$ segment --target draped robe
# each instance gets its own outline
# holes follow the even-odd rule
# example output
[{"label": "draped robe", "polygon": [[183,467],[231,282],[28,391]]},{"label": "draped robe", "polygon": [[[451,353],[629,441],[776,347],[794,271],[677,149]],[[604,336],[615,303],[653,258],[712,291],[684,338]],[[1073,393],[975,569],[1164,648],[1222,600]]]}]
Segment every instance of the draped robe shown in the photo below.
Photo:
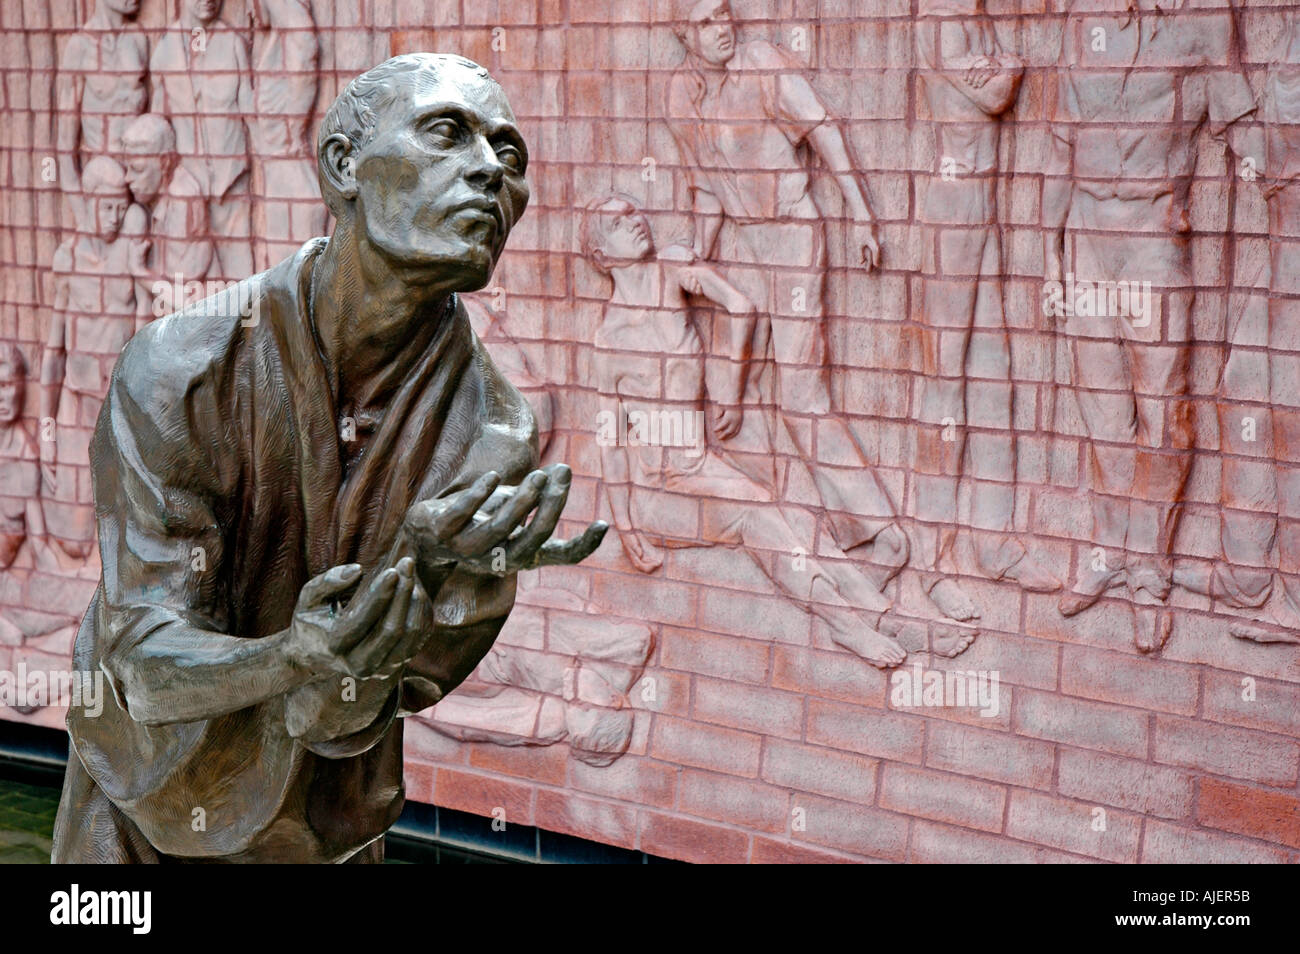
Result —
[{"label": "draped robe", "polygon": [[318,238],[268,272],[146,327],[122,350],[95,433],[91,452],[103,576],[76,638],[75,668],[106,673],[104,711],[95,719],[75,707],[67,719],[73,747],[55,834],[55,861],[315,861],[378,860],[382,836],[403,805],[401,715],[426,709],[462,681],[493,642],[514,603],[515,579],[454,571],[435,597],[432,633],[373,723],[345,739],[304,742],[289,736],[284,695],[204,721],[149,726],[132,718],[120,683],[122,659],[157,635],[182,626],[254,639],[288,628],[302,584],[336,564],[360,562],[368,580],[410,545],[399,538],[404,514],[413,502],[464,488],[489,469],[515,484],[537,463],[536,430],[528,404],[497,370],[473,333],[458,298],[442,315],[425,314],[440,327],[388,403],[362,454],[345,470],[332,387],[306,304],[313,263],[326,244]]}]

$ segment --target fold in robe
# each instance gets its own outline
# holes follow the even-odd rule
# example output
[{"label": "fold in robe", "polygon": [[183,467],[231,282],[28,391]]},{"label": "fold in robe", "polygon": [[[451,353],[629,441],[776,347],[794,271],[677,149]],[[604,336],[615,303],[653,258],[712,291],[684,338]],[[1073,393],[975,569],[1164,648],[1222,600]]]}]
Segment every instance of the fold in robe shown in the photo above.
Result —
[{"label": "fold in robe", "polygon": [[[441,327],[387,406],[361,457],[344,473],[333,393],[306,307],[312,265],[326,243],[317,238],[280,265],[228,291],[147,326],[123,349],[96,430],[91,449],[103,576],[75,641],[76,668],[105,671],[110,688],[98,719],[73,708],[67,719],[74,750],[56,827],[55,861],[150,860],[149,845],[162,857],[251,861],[343,861],[376,840],[399,815],[403,799],[401,722],[397,714],[425,709],[462,680],[491,643],[513,605],[516,580],[454,572],[435,599],[435,630],[376,721],[349,739],[348,754],[331,758],[328,745],[308,747],[287,735],[284,696],[206,721],[151,726],[135,721],[127,711],[118,676],[123,655],[169,627],[185,626],[256,639],[288,628],[302,584],[336,564],[358,562],[372,575],[394,547],[406,509],[415,501],[461,489],[489,469],[515,484],[537,463],[536,430],[528,405],[493,365],[473,333],[458,298],[443,316],[427,315]],[[238,303],[251,301],[256,322],[244,328]]]}]

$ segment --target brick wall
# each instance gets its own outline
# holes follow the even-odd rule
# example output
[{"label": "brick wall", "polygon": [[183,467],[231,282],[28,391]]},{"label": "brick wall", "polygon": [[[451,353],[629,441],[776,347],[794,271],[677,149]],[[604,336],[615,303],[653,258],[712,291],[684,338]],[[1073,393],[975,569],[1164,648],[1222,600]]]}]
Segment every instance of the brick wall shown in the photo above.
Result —
[{"label": "brick wall", "polygon": [[[909,657],[900,670],[881,670],[836,644],[817,615],[785,596],[743,551],[719,545],[671,550],[659,570],[639,572],[613,532],[583,567],[544,570],[523,582],[517,609],[486,667],[466,686],[464,711],[445,705],[406,724],[408,798],[693,861],[947,861],[1292,862],[1300,860],[1300,652],[1285,625],[1234,638],[1233,623],[1260,616],[1180,584],[1154,603],[1119,587],[1076,616],[1061,615],[1059,596],[960,571],[953,576],[983,611],[973,644],[948,658],[926,612],[925,567],[908,566],[886,588],[908,621],[899,638]],[[564,528],[609,515],[601,485],[597,336],[611,283],[580,254],[578,211],[615,190],[643,207],[660,248],[692,236],[690,177],[665,120],[669,83],[685,67],[667,0],[313,0],[321,73],[317,118],[346,80],[393,52],[455,50],[485,65],[506,90],[530,149],[531,202],[488,289],[478,295],[480,330],[551,418],[545,460],[569,462],[575,475]],[[922,208],[922,190],[942,167],[917,57],[918,0],[732,0],[740,40],[772,42],[787,52],[842,128],[880,224],[881,267],[868,273],[845,247],[852,226],[833,177],[818,163],[811,190],[829,225],[825,311],[832,393],[914,540],[927,531],[921,477],[927,428],[916,397],[925,369],[923,287],[934,275],[924,245],[945,240]],[[1271,247],[1284,243],[1257,181],[1194,114],[1198,79],[1237,71],[1262,101],[1276,44],[1288,31],[1285,4],[1186,2],[1156,31],[1211,39],[1191,53],[1153,38],[1134,85],[1174,76],[1175,100],[1140,102],[1110,124],[1118,152],[1145,123],[1184,138],[1191,157],[1187,276],[1154,275],[1163,315],[1173,315],[1190,288],[1187,392],[1143,395],[1166,422],[1180,400],[1191,406],[1195,447],[1180,448],[1170,431],[1156,438],[1160,455],[1192,461],[1170,557],[1191,576],[1224,562],[1219,523],[1225,510],[1269,511],[1225,486],[1220,419],[1288,412],[1287,349],[1278,335],[1240,332],[1286,294],[1266,268]],[[1018,94],[1002,122],[993,178],[1018,449],[1013,531],[1067,587],[1102,542],[1088,529],[1100,490],[1062,330],[1043,314],[1045,193],[1054,178],[1051,136],[1063,121],[1056,91],[1065,15],[1049,5],[988,0],[988,21],[1001,46],[1026,62]],[[23,349],[31,383],[23,420],[37,436],[35,392],[52,302],[51,261],[67,223],[58,182],[42,178],[42,160],[57,153],[54,47],[88,15],[74,3],[24,0],[3,7],[4,168],[0,336]],[[0,669],[54,667],[70,653],[73,628],[63,617],[88,599],[98,568],[41,560],[35,539],[0,577]],[[998,711],[982,715],[978,706],[901,706],[893,672],[997,674]],[[1228,354],[1273,360],[1273,386],[1229,393],[1223,373]],[[1294,461],[1280,422],[1266,453],[1230,451],[1251,466]],[[1084,56],[1071,75],[1090,90],[1134,62],[1101,66]],[[1283,517],[1270,560],[1287,562],[1290,474],[1279,468]],[[1134,636],[1150,619],[1172,621],[1168,642],[1152,651]],[[169,17],[161,0],[144,0],[138,22],[153,37]],[[795,475],[786,498],[821,516],[816,490]],[[806,527],[805,554],[830,553],[822,520]],[[0,716],[61,725],[60,709],[26,715],[0,708]],[[971,427],[972,469],[995,429]],[[758,382],[748,412],[761,419],[773,400]],[[696,531],[704,540],[711,509],[729,503],[705,499]],[[1267,173],[1298,160],[1274,149]],[[242,22],[236,0],[226,0],[226,18]],[[1234,129],[1264,128],[1248,115]],[[1134,482],[1139,497],[1159,482]]]}]

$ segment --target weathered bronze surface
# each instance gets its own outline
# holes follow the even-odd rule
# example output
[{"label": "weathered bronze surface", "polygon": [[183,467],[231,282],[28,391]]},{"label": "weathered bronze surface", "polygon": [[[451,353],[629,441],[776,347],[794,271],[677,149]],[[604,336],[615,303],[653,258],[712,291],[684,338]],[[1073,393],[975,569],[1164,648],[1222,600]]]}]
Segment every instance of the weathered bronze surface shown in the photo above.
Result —
[{"label": "weathered bronze surface", "polygon": [[403,803],[401,717],[425,709],[458,685],[488,651],[513,605],[517,572],[547,564],[576,563],[595,550],[607,528],[599,521],[571,540],[552,539],[571,484],[564,464],[537,470],[537,429],[526,401],[497,370],[473,333],[457,293],[483,288],[528,200],[527,151],[503,91],[480,66],[456,56],[413,54],[394,58],[356,79],[330,108],[319,135],[321,191],[337,222],[332,238],[312,240],[288,260],[228,291],[148,325],[129,342],[116,366],[92,442],[95,502],[103,575],[75,642],[78,668],[105,671],[113,691],[100,718],[70,713],[73,749],[55,833],[55,862],[266,861],[380,861],[383,835]]}]

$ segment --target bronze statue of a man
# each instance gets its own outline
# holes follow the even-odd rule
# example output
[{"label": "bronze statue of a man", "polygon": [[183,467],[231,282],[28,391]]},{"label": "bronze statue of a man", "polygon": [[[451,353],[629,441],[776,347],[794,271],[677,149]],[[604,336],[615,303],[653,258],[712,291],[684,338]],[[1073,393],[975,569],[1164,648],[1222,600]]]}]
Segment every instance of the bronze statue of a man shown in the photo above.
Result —
[{"label": "bronze statue of a man", "polygon": [[563,464],[538,471],[534,418],[519,392],[501,376],[471,330],[457,293],[484,287],[528,198],[527,152],[504,93],[480,66],[456,56],[413,54],[391,59],[353,81],[332,105],[321,127],[318,154],[320,189],[337,222],[332,238],[309,241],[294,257],[224,293],[146,326],[122,351],[94,437],[92,455],[103,578],[76,638],[77,667],[104,670],[114,691],[99,719],[74,709],[68,718],[73,747],[55,833],[55,862],[259,861],[381,861],[383,834],[403,807],[401,716],[424,710],[459,684],[488,650],[513,605],[517,571],[547,563],[576,563],[598,547],[606,526],[598,522],[570,541],[552,539],[571,480]]}]

